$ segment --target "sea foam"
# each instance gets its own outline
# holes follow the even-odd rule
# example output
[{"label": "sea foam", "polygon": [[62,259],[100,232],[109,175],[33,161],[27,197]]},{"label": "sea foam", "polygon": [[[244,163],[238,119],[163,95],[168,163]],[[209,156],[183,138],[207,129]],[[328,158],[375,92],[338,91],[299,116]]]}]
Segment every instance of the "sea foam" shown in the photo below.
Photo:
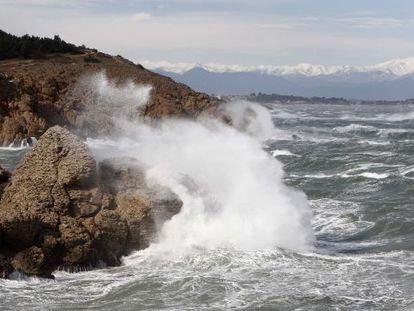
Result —
[{"label": "sea foam", "polygon": [[[122,117],[117,114],[113,121],[117,128],[117,136],[98,139],[89,139],[88,143],[98,160],[115,156],[125,156],[137,158],[145,166],[147,182],[160,184],[168,187],[177,194],[183,202],[182,210],[162,227],[160,233],[158,243],[152,245],[153,249],[177,252],[186,252],[201,248],[210,249],[229,247],[240,249],[262,249],[279,247],[297,250],[311,249],[315,237],[311,228],[312,214],[305,195],[301,192],[288,187],[283,182],[284,173],[281,163],[262,149],[262,144],[266,137],[277,135],[269,113],[265,108],[246,102],[235,102],[223,108],[233,121],[234,126],[229,126],[217,120],[206,118],[196,121],[179,119],[165,120],[155,125],[131,120],[128,116]],[[109,85],[101,76],[90,79],[86,85],[94,92],[98,92],[100,96],[92,96],[98,105],[106,90],[100,84]],[[138,109],[148,99],[149,89],[135,86],[134,97]],[[120,103],[114,103],[115,107],[126,104],[130,112],[132,103],[123,94]],[[111,101],[117,101],[117,92],[111,90]],[[141,102],[136,98],[136,94],[142,94]],[[107,113],[106,109],[98,110]],[[132,90],[129,84],[128,91]]]}]

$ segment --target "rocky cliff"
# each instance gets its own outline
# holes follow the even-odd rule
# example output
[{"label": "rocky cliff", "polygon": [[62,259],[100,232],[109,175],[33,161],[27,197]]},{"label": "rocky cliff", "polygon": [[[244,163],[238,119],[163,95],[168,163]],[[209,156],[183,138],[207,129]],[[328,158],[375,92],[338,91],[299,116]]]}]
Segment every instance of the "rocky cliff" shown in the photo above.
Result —
[{"label": "rocky cliff", "polygon": [[88,267],[94,267],[102,264],[111,265],[119,264],[120,257],[130,251],[147,247],[150,241],[156,237],[157,227],[180,211],[182,203],[174,193],[164,187],[146,184],[143,171],[139,162],[128,158],[108,159],[98,165],[81,139],[60,126],[54,126],[43,134],[34,148],[27,152],[17,166],[11,178],[4,171],[2,182],[7,183],[0,204],[0,274],[5,277],[15,269],[29,275],[49,277],[54,270],[60,267],[71,270]]},{"label": "rocky cliff", "polygon": [[105,78],[117,88],[132,82],[134,86],[144,85],[151,87],[149,99],[134,108],[131,117],[151,122],[160,118],[177,117],[195,118],[204,114],[215,114],[218,110],[219,100],[193,90],[168,78],[149,71],[119,56],[113,57],[93,50],[83,49],[77,53],[42,55],[42,59],[9,59],[0,61],[0,145],[20,144],[24,140],[30,144],[32,136],[40,139],[38,143],[25,154],[11,175],[0,167],[0,276],[6,277],[13,271],[20,271],[28,275],[52,277],[52,272],[59,268],[73,270],[99,266],[119,264],[122,256],[132,251],[147,247],[156,237],[156,233],[162,224],[180,211],[182,202],[173,192],[159,185],[146,185],[143,166],[136,159],[124,158],[109,158],[98,164],[79,135],[98,136],[105,130],[110,134],[113,103],[109,97],[110,114],[105,113],[106,118],[95,123],[88,113],[96,108],[87,91],[80,86],[85,79],[104,73]]},{"label": "rocky cliff", "polygon": [[80,54],[58,54],[50,55],[42,59],[12,59],[0,61],[0,145],[17,144],[29,137],[38,137],[53,125],[60,125],[72,129],[79,129],[78,117],[85,108],[82,96],[67,96],[82,76],[104,71],[109,79],[116,84],[121,84],[128,80],[138,84],[150,85],[152,88],[149,103],[140,111],[141,117],[153,119],[172,116],[189,117],[195,117],[202,113],[214,111],[219,101],[205,94],[196,92],[184,85],[175,82],[171,79],[154,73],[119,56],[115,57],[91,50],[86,50]]}]

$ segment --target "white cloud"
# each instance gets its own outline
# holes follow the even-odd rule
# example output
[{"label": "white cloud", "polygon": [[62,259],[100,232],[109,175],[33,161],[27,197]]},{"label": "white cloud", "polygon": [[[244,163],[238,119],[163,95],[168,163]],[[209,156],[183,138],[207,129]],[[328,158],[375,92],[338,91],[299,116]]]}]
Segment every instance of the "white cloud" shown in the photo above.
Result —
[{"label": "white cloud", "polygon": [[8,0],[4,0],[4,2],[2,3],[16,5],[37,5],[42,6],[59,5],[65,2],[61,0],[16,0],[12,1]]},{"label": "white cloud", "polygon": [[26,6],[37,6],[46,8],[48,7],[71,8],[82,8],[93,4],[97,0],[73,0],[69,1],[65,0],[2,0],[2,4],[11,6],[24,8]]},{"label": "white cloud", "polygon": [[[331,64],[336,63],[362,63],[378,61],[391,58],[407,57],[414,54],[414,45],[413,40],[391,34],[378,35],[378,32],[360,31],[354,29],[356,24],[398,26],[397,22],[392,21],[382,22],[350,17],[338,21],[314,17],[293,18],[270,15],[266,16],[252,15],[247,18],[241,15],[219,12],[179,12],[153,16],[150,12],[122,13],[100,12],[78,8],[67,9],[60,7],[52,9],[44,7],[34,9],[23,6],[14,6],[0,1],[0,28],[6,31],[18,34],[30,33],[35,35],[52,36],[58,33],[64,40],[93,47],[112,54],[120,54],[133,59],[167,59],[171,61],[200,62],[233,62],[248,64],[268,63],[279,64],[305,62]],[[62,0],[21,0],[23,1],[57,3]],[[338,30],[339,24],[350,26],[348,32]],[[145,21],[145,27],[136,21]],[[80,3],[76,0],[71,3]]]},{"label": "white cloud", "polygon": [[290,22],[269,23],[267,24],[260,24],[256,25],[260,28],[267,29],[292,30],[293,30],[301,28],[306,27],[307,24],[305,23],[293,22],[288,21]]},{"label": "white cloud", "polygon": [[356,17],[350,18],[339,19],[338,22],[342,23],[349,26],[357,28],[375,29],[382,28],[401,28],[410,24],[413,24],[413,21],[408,19],[385,18],[377,17]]},{"label": "white cloud", "polygon": [[132,20],[139,21],[144,20],[148,20],[152,18],[152,15],[150,13],[144,12],[137,12],[139,13],[135,13],[131,16]]}]

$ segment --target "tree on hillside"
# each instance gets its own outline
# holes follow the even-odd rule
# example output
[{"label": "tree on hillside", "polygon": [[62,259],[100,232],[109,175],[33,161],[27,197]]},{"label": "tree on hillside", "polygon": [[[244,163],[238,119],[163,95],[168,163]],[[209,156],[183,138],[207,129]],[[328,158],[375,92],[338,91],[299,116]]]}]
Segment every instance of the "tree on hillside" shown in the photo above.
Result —
[{"label": "tree on hillside", "polygon": [[80,52],[86,48],[83,46],[79,47],[64,41],[56,34],[53,39],[49,38],[25,35],[21,37],[9,34],[1,30],[0,31],[0,59],[17,58],[39,58],[51,53],[73,53]]}]

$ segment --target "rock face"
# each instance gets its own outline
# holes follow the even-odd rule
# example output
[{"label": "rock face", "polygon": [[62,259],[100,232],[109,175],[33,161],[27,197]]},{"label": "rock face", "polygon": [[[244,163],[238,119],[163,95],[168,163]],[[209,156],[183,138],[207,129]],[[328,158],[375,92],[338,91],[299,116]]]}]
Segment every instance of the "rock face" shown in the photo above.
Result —
[{"label": "rock face", "polygon": [[31,137],[37,138],[51,126],[59,125],[74,129],[79,126],[77,119],[82,112],[87,107],[83,107],[84,99],[80,96],[67,96],[76,84],[80,77],[104,71],[112,83],[120,84],[129,80],[137,84],[152,85],[151,99],[141,112],[143,117],[153,119],[164,117],[196,117],[200,114],[214,111],[218,104],[218,100],[210,97],[206,94],[195,92],[186,86],[175,82],[171,79],[154,73],[121,57],[114,57],[101,53],[87,50],[86,53],[74,55],[70,54],[52,55],[45,59],[27,60],[18,60],[14,59],[0,61],[0,145],[19,144],[24,138]]},{"label": "rock face", "polygon": [[169,189],[161,186],[152,189],[147,186],[143,172],[138,161],[131,158],[123,158],[119,159],[111,159],[103,161],[100,165],[100,175],[102,182],[102,188],[105,193],[109,193],[114,200],[113,204],[118,208],[116,209],[123,220],[125,220],[129,228],[129,249],[145,248],[162,224],[180,211],[182,203]]},{"label": "rock face", "polygon": [[3,194],[0,205],[0,272],[5,276],[13,270],[19,270],[27,274],[48,277],[57,268],[75,269],[79,267],[93,267],[101,264],[114,265],[119,264],[119,257],[132,250],[144,248],[155,235],[156,227],[180,211],[182,203],[170,190],[157,186],[149,188],[146,183],[139,163],[131,159],[117,159],[107,160],[100,164],[98,170],[95,161],[85,144],[67,130],[55,125],[43,134],[36,146],[26,154],[17,166]]},{"label": "rock face", "polygon": [[4,189],[7,185],[9,181],[10,177],[10,173],[0,166],[0,199],[1,199]]}]

